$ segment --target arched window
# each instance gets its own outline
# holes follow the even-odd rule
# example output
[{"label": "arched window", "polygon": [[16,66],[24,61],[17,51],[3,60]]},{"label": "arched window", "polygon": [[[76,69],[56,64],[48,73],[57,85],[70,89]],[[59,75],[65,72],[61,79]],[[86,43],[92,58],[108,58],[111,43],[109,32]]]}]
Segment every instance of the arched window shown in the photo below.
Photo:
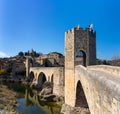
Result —
[{"label": "arched window", "polygon": [[75,65],[81,65],[86,66],[86,55],[84,51],[81,50],[77,52],[76,55],[75,61]]}]

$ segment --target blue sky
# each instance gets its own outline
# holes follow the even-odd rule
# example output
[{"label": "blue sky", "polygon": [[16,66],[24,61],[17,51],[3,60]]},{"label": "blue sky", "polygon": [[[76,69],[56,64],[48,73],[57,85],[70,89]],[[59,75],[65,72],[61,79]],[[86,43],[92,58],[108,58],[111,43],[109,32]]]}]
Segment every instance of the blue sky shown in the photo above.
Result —
[{"label": "blue sky", "polygon": [[97,34],[97,58],[104,59],[111,59],[115,54],[120,55],[120,0],[73,0],[19,0],[0,0],[0,57],[7,56],[13,56],[17,55],[19,51],[23,51],[24,52],[29,50],[33,48],[35,51],[45,53],[56,51],[61,53],[64,54],[64,32],[78,25],[78,23],[81,27],[85,28],[89,26],[89,24],[93,23],[94,25],[93,29],[96,30]]}]

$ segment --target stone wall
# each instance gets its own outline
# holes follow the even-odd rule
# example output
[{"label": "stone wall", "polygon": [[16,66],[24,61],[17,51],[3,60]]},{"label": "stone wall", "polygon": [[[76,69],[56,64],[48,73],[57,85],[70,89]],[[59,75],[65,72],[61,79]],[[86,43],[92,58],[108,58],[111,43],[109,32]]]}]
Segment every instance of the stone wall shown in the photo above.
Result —
[{"label": "stone wall", "polygon": [[30,72],[33,72],[34,74],[35,79],[38,80],[38,77],[41,72],[44,73],[45,77],[46,77],[47,81],[51,81],[52,83],[52,76],[53,78],[53,93],[59,96],[64,96],[64,67],[30,67]]},{"label": "stone wall", "polygon": [[71,105],[71,107],[74,103],[75,94],[73,93],[75,93],[74,82],[75,79],[74,74],[74,68],[75,64],[74,59],[74,29],[70,30],[65,33],[65,103]]},{"label": "stone wall", "polygon": [[88,29],[90,28],[83,29],[78,26],[79,27],[72,28],[72,29],[67,31],[66,33],[65,31],[65,103],[70,105],[73,106],[74,104],[75,96],[74,92],[75,94],[75,70],[76,62],[79,63],[81,63],[76,60],[76,56],[77,52],[81,52],[80,51],[84,52],[84,54],[83,58],[85,62],[84,63],[85,66],[96,64],[96,35],[95,31],[91,30]]},{"label": "stone wall", "polygon": [[85,53],[86,57],[85,60],[86,58],[86,64],[85,66],[91,65],[95,65],[96,63],[96,32],[92,30],[88,29],[90,28],[83,29],[79,27],[75,28],[74,29],[74,41],[75,39],[74,46],[75,54],[79,51],[83,51]]},{"label": "stone wall", "polygon": [[[64,96],[64,79],[65,81],[64,76],[64,69],[62,66],[61,68],[54,70],[54,74],[53,83],[53,93],[56,95],[60,96]],[[57,71],[56,72],[56,70],[57,70]]]}]

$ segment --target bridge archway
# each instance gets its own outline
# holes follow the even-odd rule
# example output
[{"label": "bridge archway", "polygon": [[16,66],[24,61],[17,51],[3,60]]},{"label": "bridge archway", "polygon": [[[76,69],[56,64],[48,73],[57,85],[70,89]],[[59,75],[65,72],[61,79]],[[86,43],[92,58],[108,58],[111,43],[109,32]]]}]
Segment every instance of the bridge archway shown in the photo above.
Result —
[{"label": "bridge archway", "polygon": [[81,50],[79,50],[76,54],[75,62],[75,66],[80,65],[86,66],[86,55],[85,51]]},{"label": "bridge archway", "polygon": [[34,77],[35,77],[33,72],[30,72],[29,77],[28,75],[28,79],[31,83],[33,81]]},{"label": "bridge archway", "polygon": [[41,87],[47,79],[46,78],[45,74],[42,72],[41,72],[38,77],[38,86]]},{"label": "bridge archway", "polygon": [[88,108],[88,104],[86,98],[82,85],[80,81],[77,82],[76,91],[76,97],[75,106],[78,107]]}]

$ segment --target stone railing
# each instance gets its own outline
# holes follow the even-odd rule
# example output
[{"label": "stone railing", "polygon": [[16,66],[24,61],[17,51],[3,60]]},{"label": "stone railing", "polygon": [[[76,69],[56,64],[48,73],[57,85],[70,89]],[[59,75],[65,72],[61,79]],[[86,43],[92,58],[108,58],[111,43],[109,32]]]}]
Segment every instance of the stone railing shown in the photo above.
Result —
[{"label": "stone railing", "polygon": [[120,67],[113,66],[103,65],[96,65],[92,66],[88,66],[87,69],[90,70],[97,70],[104,71],[104,72],[112,74],[120,77]]}]

